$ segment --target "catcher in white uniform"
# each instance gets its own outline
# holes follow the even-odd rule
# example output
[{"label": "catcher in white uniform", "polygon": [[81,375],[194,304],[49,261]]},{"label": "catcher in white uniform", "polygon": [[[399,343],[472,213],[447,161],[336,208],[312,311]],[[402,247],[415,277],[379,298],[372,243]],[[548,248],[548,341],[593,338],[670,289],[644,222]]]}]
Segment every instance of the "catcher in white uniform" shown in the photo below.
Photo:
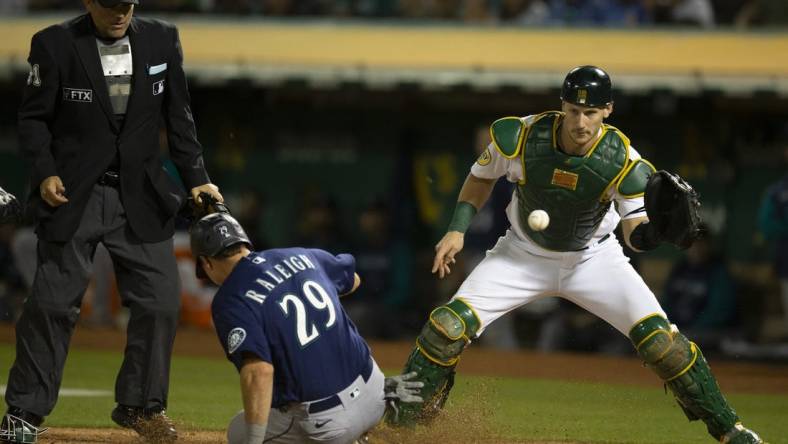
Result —
[{"label": "catcher in white uniform", "polygon": [[[627,136],[602,121],[613,112],[610,78],[602,69],[586,65],[569,71],[562,88],[562,109],[522,118],[508,116],[491,124],[492,142],[473,166],[461,190],[454,216],[445,236],[438,242],[432,271],[443,279],[463,246],[464,233],[476,211],[484,205],[496,181],[503,176],[517,185],[506,213],[512,226],[467,278],[450,302],[433,310],[415,345],[404,372],[417,371],[425,386],[422,390],[423,404],[402,405],[398,416],[387,418],[393,424],[410,424],[431,419],[444,404],[454,379],[454,369],[463,349],[494,320],[517,307],[542,298],[559,296],[571,301],[600,317],[630,338],[639,356],[665,382],[690,420],[702,420],[713,437],[723,443],[763,443],[757,434],[743,427],[719,388],[699,348],[669,322],[658,301],[628,261],[613,231],[621,221],[625,242],[637,251],[646,251],[666,241],[683,248],[689,246],[698,234],[697,193],[679,177],[663,171],[658,172],[631,147]],[[550,224],[538,231],[527,225],[528,215],[539,208],[550,215]]]}]

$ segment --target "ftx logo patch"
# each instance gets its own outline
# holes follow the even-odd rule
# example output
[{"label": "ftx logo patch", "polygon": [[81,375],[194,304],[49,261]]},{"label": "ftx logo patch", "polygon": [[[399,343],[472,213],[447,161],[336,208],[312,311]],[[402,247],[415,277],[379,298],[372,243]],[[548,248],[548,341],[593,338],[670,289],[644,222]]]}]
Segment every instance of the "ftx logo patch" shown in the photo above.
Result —
[{"label": "ftx logo patch", "polygon": [[89,89],[83,89],[63,88],[63,100],[66,101],[81,102],[88,103],[92,102],[93,91]]}]

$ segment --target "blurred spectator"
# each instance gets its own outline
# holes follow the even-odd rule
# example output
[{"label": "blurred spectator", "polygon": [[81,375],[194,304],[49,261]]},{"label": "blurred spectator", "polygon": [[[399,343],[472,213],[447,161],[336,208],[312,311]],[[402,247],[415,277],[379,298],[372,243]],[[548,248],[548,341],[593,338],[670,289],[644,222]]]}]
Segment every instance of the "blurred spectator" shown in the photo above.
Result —
[{"label": "blurred spectator", "polygon": [[28,0],[27,2],[29,11],[53,10],[76,9],[80,7],[80,2],[75,2],[71,0]]},{"label": "blurred spectator", "polygon": [[[784,318],[788,323],[788,173],[782,179],[768,188],[762,201],[758,213],[758,225],[766,240],[774,249],[774,267],[776,275],[780,278],[782,306]],[[788,164],[788,146],[785,150],[785,159]]]},{"label": "blurred spectator", "polygon": [[549,23],[558,25],[581,26],[630,26],[649,21],[646,10],[640,0],[550,0],[549,5],[550,14]]},{"label": "blurred spectator", "polygon": [[714,27],[715,23],[714,10],[710,0],[646,0],[644,4],[648,6],[655,23],[664,25],[669,24],[673,24],[699,26],[706,28]]},{"label": "blurred spectator", "polygon": [[664,286],[664,295],[661,302],[670,320],[675,323],[684,334],[691,337],[704,350],[718,350],[721,340],[731,335],[736,319],[736,286],[723,258],[715,249],[711,234],[705,226],[703,230],[706,234],[699,238],[686,252],[685,257],[675,264]]},{"label": "blurred spectator", "polygon": [[354,15],[362,17],[375,18],[392,17],[397,15],[398,11],[398,0],[348,0],[347,3],[346,9],[350,15]]},{"label": "blurred spectator", "polygon": [[491,0],[465,0],[463,10],[463,18],[466,23],[475,23],[477,24],[491,22],[495,18],[491,6]]},{"label": "blurred spectator", "polygon": [[540,0],[502,0],[499,10],[499,19],[504,23],[509,23],[521,25],[542,25],[547,23],[550,17],[550,9],[544,1]]},{"label": "blurred spectator", "polygon": [[231,197],[232,207],[230,208],[234,216],[245,229],[256,251],[272,248],[266,237],[266,228],[264,223],[265,209],[265,199],[261,192],[245,187],[238,197]]},{"label": "blurred spectator", "polygon": [[781,26],[788,25],[788,1],[784,0],[748,0],[742,7],[736,17],[736,25],[740,27],[748,27],[754,25]]},{"label": "blurred spectator", "polygon": [[347,244],[336,201],[330,197],[317,192],[306,194],[299,212],[299,222],[296,226],[295,244],[308,248],[319,248],[337,254],[348,251]]},{"label": "blurred spectator", "polygon": [[6,15],[7,14],[17,14],[26,12],[28,8],[28,0],[0,0],[0,14]]},{"label": "blurred spectator", "polygon": [[[358,221],[359,236],[351,252],[356,257],[356,270],[361,278],[361,285],[355,293],[343,300],[343,305],[364,337],[384,339],[398,339],[412,336],[419,326],[421,319],[421,313],[413,313],[410,304],[412,253],[407,243],[400,239],[393,237],[391,223],[392,217],[388,206],[381,201],[375,201],[361,211]],[[381,316],[385,316],[386,321],[381,323]]]}]

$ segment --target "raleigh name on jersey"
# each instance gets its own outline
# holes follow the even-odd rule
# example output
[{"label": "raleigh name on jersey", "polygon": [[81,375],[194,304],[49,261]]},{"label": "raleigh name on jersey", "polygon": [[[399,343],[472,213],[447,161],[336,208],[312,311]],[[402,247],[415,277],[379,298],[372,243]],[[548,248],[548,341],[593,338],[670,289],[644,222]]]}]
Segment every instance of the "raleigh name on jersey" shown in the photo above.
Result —
[{"label": "raleigh name on jersey", "polygon": [[272,407],[280,407],[292,402],[303,402],[321,399],[339,392],[353,382],[371,363],[369,348],[343,309],[338,296],[352,290],[355,273],[355,259],[349,254],[334,255],[319,249],[288,248],[254,252],[240,261],[217,292],[212,304],[212,314],[217,333],[229,360],[240,370],[244,354],[250,354],[274,365],[274,387]]}]

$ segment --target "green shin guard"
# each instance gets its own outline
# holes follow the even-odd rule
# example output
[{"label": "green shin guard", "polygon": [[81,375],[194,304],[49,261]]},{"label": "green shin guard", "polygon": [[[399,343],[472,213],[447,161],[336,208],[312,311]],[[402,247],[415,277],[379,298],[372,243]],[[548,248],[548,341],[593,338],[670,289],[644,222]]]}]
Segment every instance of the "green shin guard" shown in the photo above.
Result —
[{"label": "green shin guard", "polygon": [[706,424],[709,434],[718,440],[731,430],[739,422],[738,417],[720,391],[718,384],[699,348],[668,323],[666,319],[658,315],[652,315],[635,325],[630,332],[630,337],[639,355],[651,369],[655,371],[670,389],[686,416],[691,421],[700,419]]},{"label": "green shin guard", "polygon": [[389,424],[410,426],[431,421],[444,406],[454,382],[455,369],[460,355],[479,329],[480,323],[470,306],[460,299],[455,299],[447,304],[434,309],[416,341],[416,346],[408,358],[402,373],[417,372],[417,379],[424,383],[421,393],[424,403],[399,403],[397,408],[387,414],[386,420]]}]

